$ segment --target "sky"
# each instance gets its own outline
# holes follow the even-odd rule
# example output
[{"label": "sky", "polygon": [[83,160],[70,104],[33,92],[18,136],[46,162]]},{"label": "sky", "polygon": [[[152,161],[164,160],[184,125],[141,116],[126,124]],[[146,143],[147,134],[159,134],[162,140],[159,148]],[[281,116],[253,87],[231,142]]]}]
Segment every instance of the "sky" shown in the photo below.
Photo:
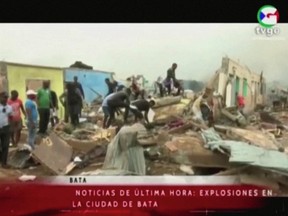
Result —
[{"label": "sky", "polygon": [[176,78],[205,81],[214,74],[221,65],[222,57],[227,56],[247,66],[253,71],[259,73],[263,71],[267,80],[282,80],[286,78],[288,71],[288,24],[280,24],[276,25],[280,30],[280,34],[269,37],[255,34],[256,24],[162,24],[102,24],[0,24],[0,60],[19,63],[61,67],[68,67],[76,61],[80,61],[91,66],[95,69],[117,73],[116,77],[123,78],[133,75],[141,74],[150,80],[154,80],[159,76],[165,76],[167,70],[175,61],[178,65]]}]

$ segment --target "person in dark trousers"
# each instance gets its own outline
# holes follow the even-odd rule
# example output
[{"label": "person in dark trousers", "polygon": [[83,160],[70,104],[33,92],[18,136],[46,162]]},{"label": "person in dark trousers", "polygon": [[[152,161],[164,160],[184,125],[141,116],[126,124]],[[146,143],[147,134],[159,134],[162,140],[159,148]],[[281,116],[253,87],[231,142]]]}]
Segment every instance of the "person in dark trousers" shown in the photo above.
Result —
[{"label": "person in dark trousers", "polygon": [[55,91],[50,90],[51,96],[50,113],[50,118],[51,126],[53,127],[57,124],[59,123],[58,112],[59,108],[58,104],[58,100],[57,95]]},{"label": "person in dark trousers", "polygon": [[64,108],[64,122],[67,123],[69,122],[69,114],[68,110],[67,97],[67,83],[65,86],[65,89],[63,93],[62,94],[61,96],[60,94],[59,100],[62,105]]},{"label": "person in dark trousers", "polygon": [[[149,100],[142,99],[138,99],[140,100],[136,100],[130,104],[136,107],[138,112],[144,112],[144,118],[147,124],[148,123],[149,125],[148,113],[151,107],[153,107],[155,105],[155,101],[152,99],[148,101]],[[135,115],[135,121],[139,120],[138,119],[138,116],[141,116],[139,115]]]},{"label": "person in dark trousers", "polygon": [[105,126],[105,128],[108,128],[114,120],[115,118],[115,113],[118,109],[123,108],[125,108],[124,117],[124,122],[126,125],[129,112],[130,106],[129,108],[130,102],[129,98],[131,94],[131,90],[129,89],[124,90],[126,91],[122,91],[114,93],[108,96],[105,102],[103,101],[102,107],[107,107],[109,112],[109,117],[107,122]]},{"label": "person in dark trousers", "polygon": [[43,87],[37,91],[37,100],[39,116],[39,129],[38,133],[43,135],[47,135],[47,131],[50,118],[50,112],[51,100],[50,85],[50,81],[43,81]]},{"label": "person in dark trousers", "polygon": [[106,83],[108,88],[108,92],[106,96],[107,96],[115,92],[116,92],[116,88],[118,84],[117,81],[113,80],[111,82],[109,78],[106,78],[105,80],[105,84]]},{"label": "person in dark trousers", "polygon": [[155,85],[155,95],[157,92],[157,87],[159,89],[160,97],[164,97],[164,88],[163,83],[164,81],[161,76],[159,77],[158,77],[155,83],[156,87]]},{"label": "person in dark trousers", "polygon": [[22,127],[23,125],[21,113],[22,112],[26,119],[26,112],[25,112],[22,100],[18,98],[19,94],[16,90],[12,90],[11,92],[11,96],[7,103],[12,107],[13,111],[13,116],[12,118],[10,127],[11,131],[11,139],[12,145],[16,145],[18,144],[20,140]]},{"label": "person in dark trousers", "polygon": [[8,99],[8,95],[7,92],[1,92],[0,95],[0,135],[1,155],[1,163],[3,168],[9,168],[9,166],[7,164],[8,153],[9,149],[10,133],[10,124],[12,117],[13,111],[11,106],[7,104]]},{"label": "person in dark trousers", "polygon": [[169,95],[171,95],[171,85],[172,83],[174,87],[177,88],[177,95],[180,95],[180,93],[182,89],[180,83],[176,78],[175,72],[177,68],[177,64],[175,63],[173,63],[171,68],[169,68],[167,72],[167,76],[165,82],[165,87],[167,88],[168,94]]},{"label": "person in dark trousers", "polygon": [[71,124],[75,127],[77,127],[79,124],[79,117],[81,112],[82,102],[82,97],[80,92],[76,85],[73,83],[74,84],[69,83],[68,85],[67,83],[67,101],[68,111],[70,116]]},{"label": "person in dark trousers", "polygon": [[76,84],[76,88],[78,88],[81,93],[82,98],[85,99],[84,91],[82,86],[81,83],[78,82],[78,77],[76,76],[75,75],[73,79],[74,81],[75,86]]}]

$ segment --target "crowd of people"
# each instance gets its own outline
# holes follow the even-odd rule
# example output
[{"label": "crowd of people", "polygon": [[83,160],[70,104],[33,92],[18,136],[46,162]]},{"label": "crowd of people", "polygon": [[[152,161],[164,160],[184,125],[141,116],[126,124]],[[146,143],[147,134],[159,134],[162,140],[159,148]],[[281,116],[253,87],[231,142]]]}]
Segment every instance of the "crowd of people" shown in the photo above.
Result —
[{"label": "crowd of people", "polygon": [[[35,149],[35,142],[37,134],[41,136],[48,136],[48,131],[47,133],[49,122],[52,128],[59,122],[58,111],[59,109],[57,93],[50,88],[50,81],[44,80],[41,88],[37,91],[30,89],[27,90],[25,103],[20,99],[17,90],[12,90],[9,97],[8,92],[0,92],[0,136],[1,158],[1,164],[3,168],[8,168],[7,161],[9,146],[16,146],[19,144],[21,137],[21,132],[23,125],[21,113],[23,114],[28,133],[27,142],[32,150]],[[79,124],[79,120],[83,103],[82,102],[84,98],[84,92],[82,86],[78,81],[78,77],[74,77],[74,82],[67,83],[64,93],[59,98],[61,103],[64,107],[65,113],[65,119],[66,123],[70,120],[75,127]]]},{"label": "crowd of people", "polygon": [[[28,131],[28,138],[27,142],[33,151],[35,147],[35,142],[38,128],[38,134],[42,136],[47,136],[49,122],[53,128],[59,121],[58,114],[59,107],[57,94],[50,86],[50,81],[43,81],[43,85],[37,92],[30,89],[26,93],[27,98],[24,104],[20,98],[17,90],[12,90],[10,98],[7,92],[0,93],[0,132],[1,156],[2,167],[7,167],[7,159],[9,144],[16,145],[20,142],[21,130],[23,125],[21,113],[23,114]],[[105,79],[108,89],[108,91],[103,100],[102,105],[102,110],[104,114],[103,128],[108,128],[115,122],[115,114],[123,113],[124,124],[127,123],[130,112],[135,117],[135,121],[150,124],[148,114],[155,104],[155,100],[150,96],[146,96],[146,92],[138,82],[141,76],[133,76],[128,78],[126,86],[118,83],[113,77]],[[85,98],[82,86],[78,81],[78,77],[75,76],[73,82],[66,83],[64,93],[58,98],[64,109],[64,122],[70,122],[75,128],[79,125],[83,103]],[[176,62],[168,69],[166,79],[162,80],[159,79],[156,83],[160,93],[160,97],[172,94],[172,89],[177,89],[176,95],[180,95],[183,90],[180,81],[176,79],[175,73],[177,66]],[[211,115],[211,109],[206,109],[204,105],[208,100],[208,92],[203,92],[205,93],[194,102],[194,112],[195,116],[208,116],[208,121]],[[244,101],[241,102],[239,98],[239,108],[243,108]]]}]

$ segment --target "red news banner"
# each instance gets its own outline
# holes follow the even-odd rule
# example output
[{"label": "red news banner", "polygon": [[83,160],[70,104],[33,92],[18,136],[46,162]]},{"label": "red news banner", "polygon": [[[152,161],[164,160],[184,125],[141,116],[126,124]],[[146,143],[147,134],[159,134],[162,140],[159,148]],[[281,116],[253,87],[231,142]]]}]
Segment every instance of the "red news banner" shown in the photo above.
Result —
[{"label": "red news banner", "polygon": [[194,177],[187,178],[183,177],[162,179],[158,178],[153,183],[153,178],[128,176],[123,177],[107,176],[102,178],[89,176],[90,177],[56,177],[55,179],[41,180],[35,182],[3,183],[0,186],[0,197],[1,201],[0,210],[5,216],[9,213],[18,214],[24,214],[47,211],[48,209],[60,212],[95,212],[111,210],[133,210],[137,209],[148,210],[155,209],[165,211],[182,211],[208,209],[241,209],[260,208],[263,204],[263,198],[274,196],[273,191],[267,189],[254,186],[243,186],[235,184],[235,179],[213,177],[212,179],[207,177],[198,179]]}]

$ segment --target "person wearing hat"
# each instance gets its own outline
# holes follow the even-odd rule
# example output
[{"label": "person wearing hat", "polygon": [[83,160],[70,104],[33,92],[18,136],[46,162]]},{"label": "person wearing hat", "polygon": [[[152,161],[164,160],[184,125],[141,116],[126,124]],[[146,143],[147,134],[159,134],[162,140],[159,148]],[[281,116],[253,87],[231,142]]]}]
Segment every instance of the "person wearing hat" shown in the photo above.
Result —
[{"label": "person wearing hat", "polygon": [[25,103],[25,106],[27,118],[27,122],[26,122],[28,130],[28,139],[27,141],[28,143],[31,147],[33,150],[35,147],[35,143],[37,131],[38,114],[36,102],[35,101],[38,93],[33,90],[29,90],[26,92],[27,98],[27,99]]},{"label": "person wearing hat", "polygon": [[0,95],[0,135],[1,155],[1,163],[3,168],[9,168],[9,166],[7,164],[8,153],[9,149],[10,137],[10,124],[13,113],[13,110],[11,106],[7,104],[8,100],[8,96],[7,92],[1,92]]}]

